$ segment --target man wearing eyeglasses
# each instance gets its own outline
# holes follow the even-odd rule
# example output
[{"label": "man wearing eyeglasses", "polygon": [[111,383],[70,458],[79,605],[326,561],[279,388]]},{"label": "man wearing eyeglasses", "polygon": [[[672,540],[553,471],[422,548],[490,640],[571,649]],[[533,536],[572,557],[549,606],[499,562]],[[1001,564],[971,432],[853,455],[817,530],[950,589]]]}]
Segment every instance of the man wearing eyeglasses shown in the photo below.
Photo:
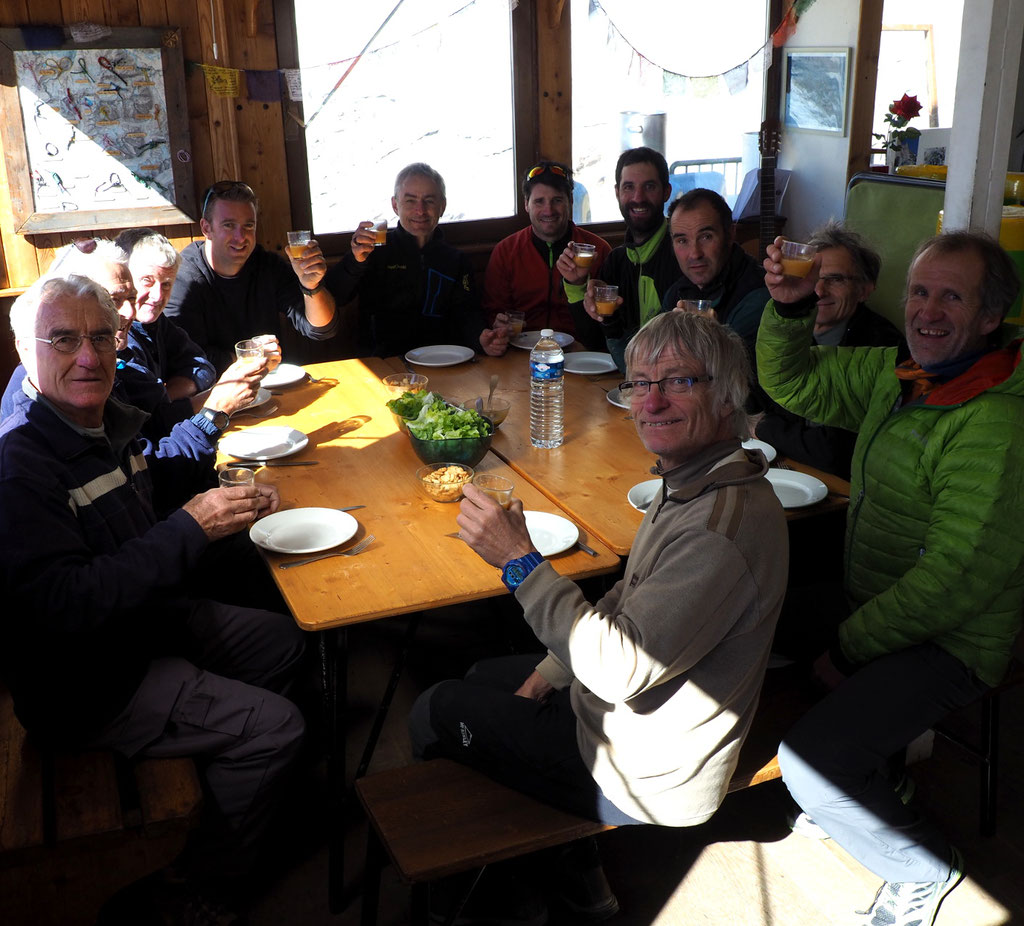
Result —
[{"label": "man wearing eyeglasses", "polygon": [[[530,226],[502,240],[493,249],[485,274],[483,306],[491,325],[501,315],[513,309],[525,312],[524,329],[529,330],[548,328],[570,334],[590,349],[603,349],[604,341],[598,324],[583,312],[571,312],[563,283],[563,269],[584,283],[589,275],[599,276],[601,267],[610,250],[608,243],[598,236],[574,225],[571,220],[573,201],[572,171],[566,165],[552,161],[542,161],[527,172],[522,191]],[[563,258],[570,241],[592,244],[596,250],[591,265],[581,274],[571,258]]]},{"label": "man wearing eyeglasses", "polygon": [[[622,384],[641,443],[655,456],[664,484],[647,509],[632,546],[621,581],[593,605],[574,582],[559,575],[534,549],[518,499],[506,510],[469,484],[457,518],[462,539],[501,573],[548,655],[503,658],[478,663],[463,680],[441,682],[419,697],[409,718],[414,754],[424,757],[443,755],[474,766],[510,786],[593,820],[614,824],[646,822],[672,826],[695,826],[713,815],[724,796],[755,710],[786,582],[788,541],[784,513],[767,479],[764,455],[740,447],[749,425],[744,406],[749,386],[749,361],[741,338],[711,319],[695,314],[665,313],[643,327],[627,348],[628,381]],[[598,914],[601,907],[576,899],[574,909]]]},{"label": "man wearing eyeglasses", "polygon": [[[305,728],[299,710],[282,694],[290,685],[304,649],[302,636],[289,616],[190,597],[193,568],[212,541],[239,533],[279,505],[278,493],[270,486],[219,488],[196,495],[166,519],[158,520],[152,506],[150,471],[135,438],[145,413],[109,398],[115,374],[118,316],[108,293],[89,278],[73,275],[48,280],[19,298],[10,311],[16,346],[28,375],[13,412],[0,426],[0,592],[5,604],[0,621],[0,674],[12,693],[18,718],[32,736],[62,749],[111,748],[127,756],[201,756],[208,801],[201,826],[172,871],[164,871],[133,888],[116,922],[185,922],[185,911],[205,897],[227,899],[254,858],[257,841],[269,820],[276,788],[295,756]],[[160,463],[168,477],[188,480],[196,463],[182,456]]]},{"label": "man wearing eyeglasses", "polygon": [[[830,223],[809,237],[808,243],[815,246],[821,263],[815,290],[817,299],[813,338],[815,344],[821,346],[877,347],[896,346],[902,337],[898,329],[867,306],[866,301],[875,288],[881,264],[880,258],[860,236],[836,223]],[[843,428],[824,426],[787,411],[769,398],[759,387],[754,398],[763,415],[757,422],[754,436],[767,442],[782,455],[848,479],[857,433]]]},{"label": "man wearing eyeglasses", "polygon": [[315,240],[309,244],[301,257],[285,260],[256,243],[258,201],[251,187],[239,181],[221,181],[208,188],[204,196],[200,223],[205,239],[188,245],[181,253],[181,266],[164,313],[178,324],[204,349],[220,375],[235,359],[234,344],[266,333],[282,338],[279,316],[285,314],[298,334],[313,340],[326,340],[336,335],[337,323],[334,298],[323,284],[327,264]]},{"label": "man wearing eyeglasses", "polygon": [[798,415],[860,432],[854,450],[842,585],[808,603],[788,601],[783,622],[803,631],[804,653],[827,694],[787,734],[778,752],[783,778],[796,802],[821,830],[884,882],[861,924],[931,924],[944,897],[963,879],[963,860],[939,828],[902,800],[885,768],[888,759],[952,712],[976,700],[1005,677],[1024,610],[1024,540],[1019,525],[1024,496],[1024,367],[1017,332],[999,330],[1021,287],[1013,261],[994,239],[982,232],[954,231],[921,242],[908,268],[903,346],[882,348],[816,346],[813,341],[819,256],[804,279],[784,275],[779,238],[768,248],[764,266],[772,298],[762,318],[757,347],[760,382],[771,397]]}]

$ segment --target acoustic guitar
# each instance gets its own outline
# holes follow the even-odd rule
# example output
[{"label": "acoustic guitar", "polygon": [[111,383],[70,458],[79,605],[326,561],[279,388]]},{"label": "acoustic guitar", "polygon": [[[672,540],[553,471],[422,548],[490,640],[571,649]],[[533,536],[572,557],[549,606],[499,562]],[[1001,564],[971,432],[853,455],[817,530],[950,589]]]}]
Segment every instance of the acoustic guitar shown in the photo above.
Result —
[{"label": "acoustic guitar", "polygon": [[763,121],[759,135],[759,149],[761,164],[759,172],[759,243],[758,254],[761,261],[765,259],[767,246],[773,243],[777,233],[775,176],[776,162],[780,141],[780,128],[778,119],[770,118]]}]

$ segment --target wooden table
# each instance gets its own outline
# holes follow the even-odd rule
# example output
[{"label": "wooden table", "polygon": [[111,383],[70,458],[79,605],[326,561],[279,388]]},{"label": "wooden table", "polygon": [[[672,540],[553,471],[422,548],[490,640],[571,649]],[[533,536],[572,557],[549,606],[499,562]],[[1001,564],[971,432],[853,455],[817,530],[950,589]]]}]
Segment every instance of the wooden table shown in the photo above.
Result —
[{"label": "wooden table", "polygon": [[[565,375],[565,439],[561,448],[534,449],[529,438],[529,375],[528,352],[511,347],[504,357],[478,357],[476,362],[441,368],[415,367],[429,379],[429,388],[457,401],[487,394],[491,374],[501,376],[495,395],[511,402],[511,410],[495,436],[491,450],[615,553],[627,556],[644,514],[628,504],[627,493],[633,485],[652,478],[653,455],[642,446],[628,411],[608,402],[607,393],[623,379],[618,371],[598,376]],[[829,489],[829,497],[816,505],[787,511],[787,519],[800,519],[847,507],[850,484],[837,477],[793,461],[785,461],[785,466],[820,478]],[[404,371],[402,358],[388,358],[392,371]]]},{"label": "wooden table", "polygon": [[[318,631],[329,734],[329,774],[332,799],[331,908],[340,908],[337,891],[341,884],[344,782],[344,713],[347,677],[347,627],[355,623],[507,594],[498,570],[481,560],[465,543],[454,537],[458,505],[438,503],[424,495],[415,473],[421,463],[385,405],[389,397],[380,379],[393,370],[381,360],[348,360],[315,365],[307,368],[320,382],[303,382],[276,390],[277,413],[267,418],[237,417],[232,427],[249,429],[263,425],[289,425],[309,435],[309,446],[286,460],[317,460],[317,466],[269,467],[258,470],[257,481],[277,484],[282,497],[282,508],[366,505],[353,513],[360,526],[352,544],[370,532],[377,538],[364,553],[351,558],[335,557],[286,571],[275,567],[297,557],[271,553],[266,556],[271,572],[298,624],[305,630]],[[598,554],[594,558],[575,547],[549,559],[556,570],[575,579],[617,571],[620,558],[586,531],[582,538]],[[529,482],[519,477],[495,454],[490,452],[475,469],[503,474],[516,480],[516,493],[528,509],[564,514],[561,509]]]}]

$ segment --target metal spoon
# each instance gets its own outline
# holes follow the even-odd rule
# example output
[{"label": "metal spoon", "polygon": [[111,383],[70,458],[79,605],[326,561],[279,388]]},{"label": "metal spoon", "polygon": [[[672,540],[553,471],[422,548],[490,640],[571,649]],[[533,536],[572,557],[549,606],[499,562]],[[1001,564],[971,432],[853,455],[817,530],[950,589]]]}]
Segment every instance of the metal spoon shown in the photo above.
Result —
[{"label": "metal spoon", "polygon": [[499,380],[498,374],[493,374],[490,378],[489,391],[486,404],[487,410],[492,410],[493,406],[492,403],[493,395],[498,384]]}]

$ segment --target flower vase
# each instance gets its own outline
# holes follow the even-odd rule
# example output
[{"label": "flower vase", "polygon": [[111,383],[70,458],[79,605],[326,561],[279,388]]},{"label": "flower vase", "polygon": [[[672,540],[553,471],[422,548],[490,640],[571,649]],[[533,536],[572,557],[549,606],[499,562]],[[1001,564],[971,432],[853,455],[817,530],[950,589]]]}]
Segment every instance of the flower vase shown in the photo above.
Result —
[{"label": "flower vase", "polygon": [[904,138],[899,148],[886,148],[887,165],[890,173],[896,173],[897,168],[904,165],[916,165],[920,138],[916,136],[911,138]]}]

